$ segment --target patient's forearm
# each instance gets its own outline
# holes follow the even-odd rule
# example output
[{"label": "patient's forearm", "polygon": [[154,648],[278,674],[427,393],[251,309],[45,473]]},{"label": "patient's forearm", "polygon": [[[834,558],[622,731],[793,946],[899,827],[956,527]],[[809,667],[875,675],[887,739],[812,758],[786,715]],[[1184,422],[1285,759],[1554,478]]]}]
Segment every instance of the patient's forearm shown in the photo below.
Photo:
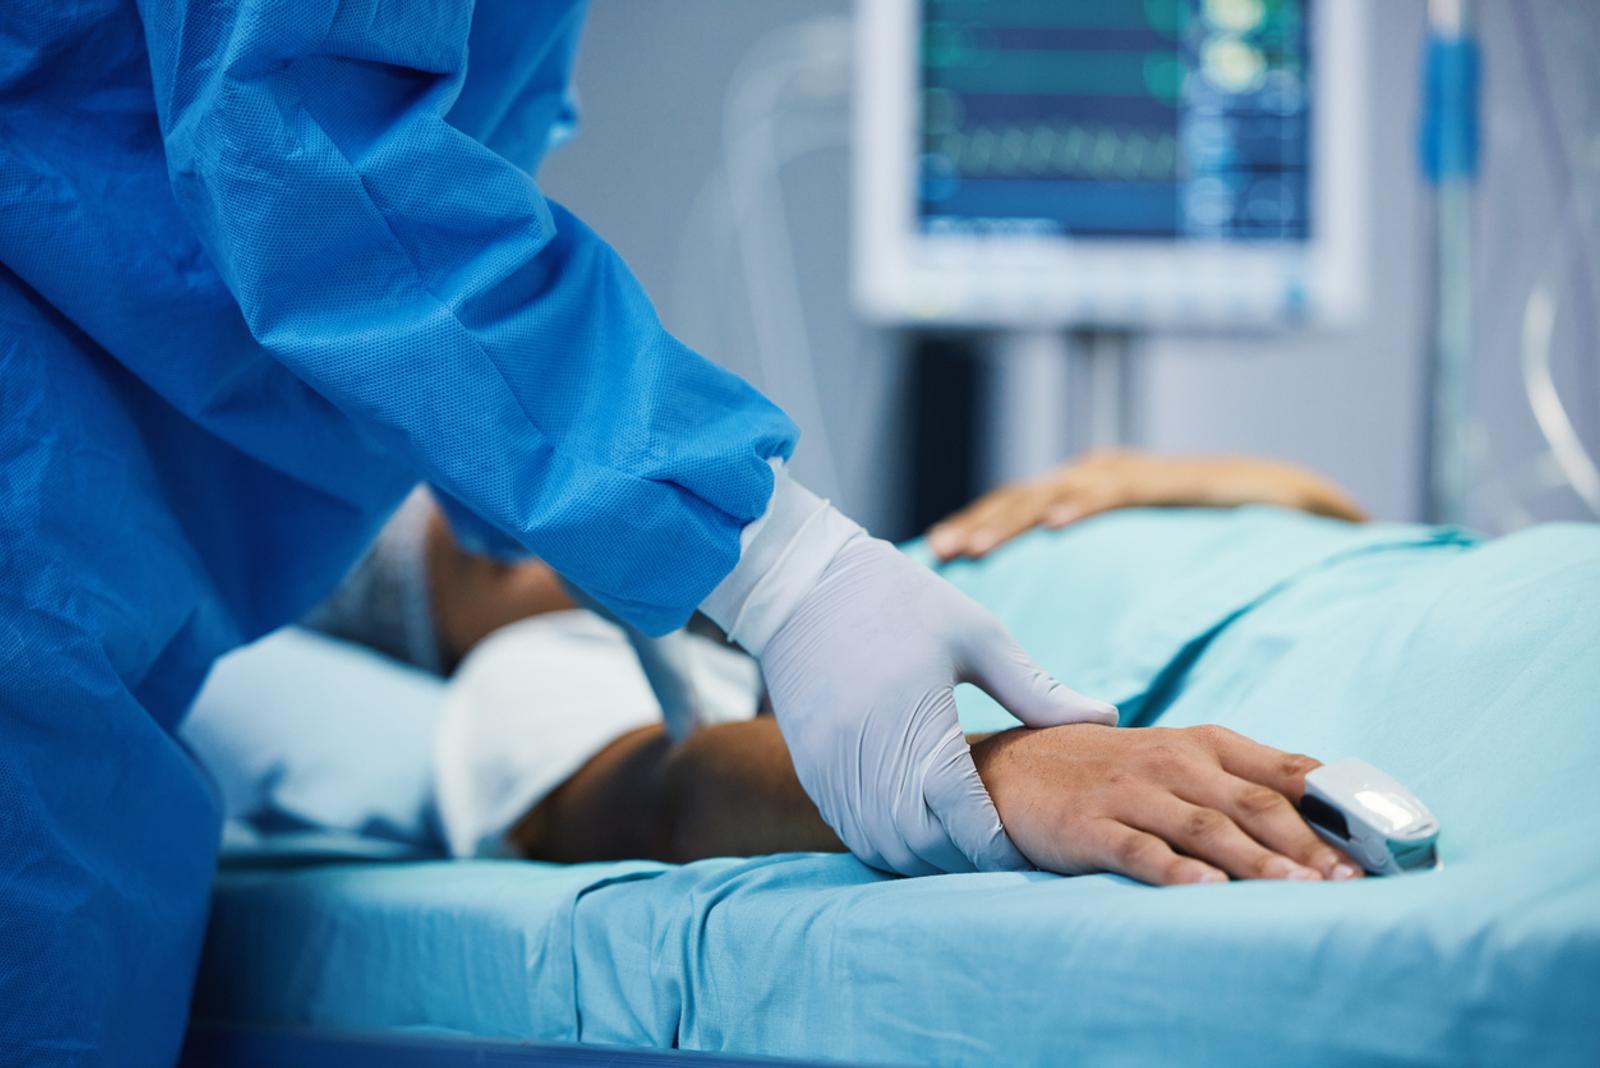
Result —
[{"label": "patient's forearm", "polygon": [[[1086,724],[1035,730],[1020,728],[972,740],[975,765],[1017,847],[1036,865],[1058,872],[1118,871],[1150,883],[1184,883],[1239,878],[1349,878],[1360,870],[1314,835],[1293,807],[1316,760],[1272,749],[1218,727],[1117,729]],[[661,727],[640,728],[616,740],[531,811],[511,832],[512,845],[529,858],[568,862],[637,858],[685,861],[711,856],[842,849],[801,788],[775,720],[764,718],[707,728],[675,747]]]},{"label": "patient's forearm", "polygon": [[839,851],[844,847],[822,821],[800,785],[777,725],[769,716],[754,720],[708,727],[675,747],[660,726],[641,728],[618,738],[539,804],[510,832],[513,845],[528,858],[565,862],[642,858],[681,862],[708,857],[804,850]]},{"label": "patient's forearm", "polygon": [[822,819],[797,778],[788,749],[773,717],[765,716],[753,720],[716,726],[696,733],[672,750],[665,764],[663,788],[668,857],[684,861],[708,856],[749,855],[786,851],[842,851],[845,847]]}]

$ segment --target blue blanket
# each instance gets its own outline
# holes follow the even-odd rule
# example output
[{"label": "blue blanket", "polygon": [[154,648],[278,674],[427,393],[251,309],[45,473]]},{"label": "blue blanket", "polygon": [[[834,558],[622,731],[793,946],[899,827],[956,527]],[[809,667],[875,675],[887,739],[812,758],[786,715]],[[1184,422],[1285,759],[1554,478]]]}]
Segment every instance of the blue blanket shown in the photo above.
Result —
[{"label": "blue blanket", "polygon": [[[285,871],[241,866],[222,872],[195,1004],[201,1017],[362,1030],[403,1028],[914,1064],[1095,1063],[1338,1064],[1406,1060],[1440,1064],[1597,1063],[1600,1046],[1592,1015],[1600,970],[1600,527],[1553,525],[1484,544],[1459,532],[1388,526],[1357,528],[1264,510],[1233,513],[1123,513],[1023,539],[989,561],[949,568],[950,577],[993,606],[1046,665],[1077,687],[1116,700],[1141,724],[1224,723],[1269,743],[1330,758],[1359,754],[1413,786],[1442,820],[1442,871],[1348,884],[1247,883],[1154,890],[1114,876],[976,875],[886,879],[846,857],[798,854],[673,866],[646,863],[561,867],[514,862],[325,864]],[[974,694],[962,706],[973,728],[1003,723],[1003,713]]]}]

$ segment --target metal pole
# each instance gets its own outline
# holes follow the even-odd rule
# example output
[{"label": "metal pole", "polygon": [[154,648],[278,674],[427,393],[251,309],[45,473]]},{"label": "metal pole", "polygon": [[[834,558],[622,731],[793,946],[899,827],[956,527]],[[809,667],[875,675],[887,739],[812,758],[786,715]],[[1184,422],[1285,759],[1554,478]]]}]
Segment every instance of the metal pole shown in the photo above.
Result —
[{"label": "metal pole", "polygon": [[984,465],[985,486],[1031,477],[1089,449],[1130,445],[1136,438],[1136,383],[1133,371],[1134,336],[1126,330],[1090,329],[1068,332],[1049,330],[1008,332],[997,338],[991,365],[994,385],[984,434],[991,450]]},{"label": "metal pole", "polygon": [[1063,331],[1043,329],[1004,332],[996,339],[990,363],[993,384],[984,437],[988,451],[983,465],[985,488],[1040,474],[1073,453],[1077,422],[1076,413],[1078,392],[1074,384],[1075,340]]},{"label": "metal pole", "polygon": [[1467,519],[1473,479],[1471,427],[1473,416],[1472,373],[1472,188],[1477,162],[1477,108],[1478,54],[1471,33],[1471,0],[1428,0],[1429,27],[1419,145],[1422,168],[1433,189],[1433,320],[1427,364],[1424,453],[1425,515],[1430,522],[1459,523]]}]

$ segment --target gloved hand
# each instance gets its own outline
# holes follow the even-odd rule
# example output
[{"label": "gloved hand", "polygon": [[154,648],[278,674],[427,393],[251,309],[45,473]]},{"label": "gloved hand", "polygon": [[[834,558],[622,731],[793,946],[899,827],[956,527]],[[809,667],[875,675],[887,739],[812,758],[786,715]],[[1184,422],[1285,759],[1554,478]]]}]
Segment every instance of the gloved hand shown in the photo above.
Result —
[{"label": "gloved hand", "polygon": [[1036,665],[988,611],[886,542],[862,534],[843,545],[812,591],[766,645],[761,661],[777,719],[804,787],[825,820],[856,855],[870,865],[907,874],[1028,868],[1010,840],[978,775],[957,717],[953,686],[959,682],[976,683],[1027,726],[1041,727],[1083,722],[1115,724],[1117,710],[1063,687]]},{"label": "gloved hand", "polygon": [[[853,853],[871,866],[907,874],[1026,868],[1027,862],[1011,843],[979,777],[957,717],[953,688],[959,681],[976,683],[1027,726],[1117,722],[1115,708],[1068,690],[1040,669],[987,610],[887,543],[870,537],[835,510],[782,476],[773,503],[731,577],[701,607],[761,661],[774,709],[801,782],[823,817]],[[763,563],[754,578],[742,569]]]}]

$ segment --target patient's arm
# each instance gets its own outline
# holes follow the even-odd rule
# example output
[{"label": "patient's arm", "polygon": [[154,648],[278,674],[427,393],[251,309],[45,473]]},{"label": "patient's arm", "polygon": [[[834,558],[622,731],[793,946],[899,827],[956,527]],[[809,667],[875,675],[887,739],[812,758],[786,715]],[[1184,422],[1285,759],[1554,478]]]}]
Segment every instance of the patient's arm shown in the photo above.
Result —
[{"label": "patient's arm", "polygon": [[959,556],[978,557],[1034,526],[1060,527],[1102,512],[1128,507],[1155,506],[1231,507],[1252,504],[1270,504],[1356,522],[1365,520],[1364,513],[1339,486],[1307,469],[1291,464],[1246,457],[1165,457],[1129,451],[1095,452],[1041,477],[999,488],[934,526],[928,543],[938,557],[946,560]]},{"label": "patient's arm", "polygon": [[528,813],[509,835],[513,843],[526,857],[563,862],[640,858],[681,862],[707,857],[805,850],[840,851],[844,848],[823,822],[800,785],[774,719],[767,717],[706,727],[675,747],[659,725],[637,729],[615,740]]},{"label": "patient's arm", "polygon": [[[1260,745],[1222,728],[1118,729],[1081,725],[1038,730],[1017,729],[975,740],[972,755],[1014,844],[1037,866],[1059,872],[1117,871],[1156,884],[1214,881],[1226,878],[1338,878],[1358,875],[1355,865],[1317,839],[1292,808],[1315,761]],[[569,862],[631,858],[685,861],[706,857],[802,850],[843,850],[801,789],[775,721],[765,718],[710,727],[674,747],[660,727],[641,728],[616,740],[531,811],[511,832],[512,844],[530,858]]]}]

